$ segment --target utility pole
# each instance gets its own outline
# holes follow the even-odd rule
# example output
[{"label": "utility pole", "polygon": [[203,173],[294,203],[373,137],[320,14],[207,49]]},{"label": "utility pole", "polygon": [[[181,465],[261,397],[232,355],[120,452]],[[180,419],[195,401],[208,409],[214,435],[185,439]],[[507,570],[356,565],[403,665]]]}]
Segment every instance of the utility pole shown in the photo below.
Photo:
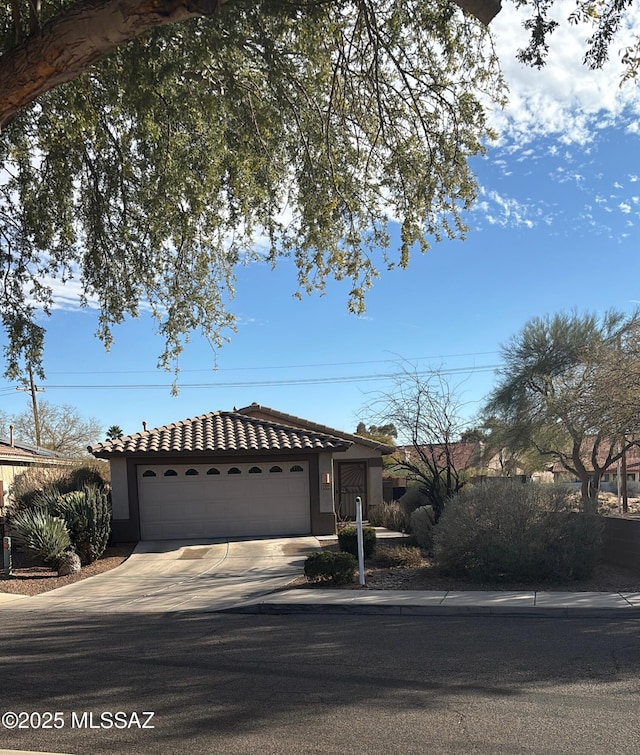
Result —
[{"label": "utility pole", "polygon": [[39,449],[41,445],[41,438],[40,427],[37,404],[37,392],[44,392],[45,389],[35,387],[33,372],[31,365],[28,366],[29,378],[29,387],[18,387],[17,390],[29,392],[31,393],[33,415],[34,419],[36,445]]}]

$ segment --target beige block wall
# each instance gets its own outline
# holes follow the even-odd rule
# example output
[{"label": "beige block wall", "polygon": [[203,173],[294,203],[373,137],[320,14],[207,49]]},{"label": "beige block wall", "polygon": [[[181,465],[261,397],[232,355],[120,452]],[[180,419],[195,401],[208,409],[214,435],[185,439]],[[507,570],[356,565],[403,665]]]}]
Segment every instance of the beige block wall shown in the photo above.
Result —
[{"label": "beige block wall", "polygon": [[27,467],[23,465],[15,466],[17,465],[4,464],[0,465],[0,480],[2,483],[4,494],[3,499],[0,503],[0,506],[7,506],[9,502],[9,491],[15,477],[25,471]]}]

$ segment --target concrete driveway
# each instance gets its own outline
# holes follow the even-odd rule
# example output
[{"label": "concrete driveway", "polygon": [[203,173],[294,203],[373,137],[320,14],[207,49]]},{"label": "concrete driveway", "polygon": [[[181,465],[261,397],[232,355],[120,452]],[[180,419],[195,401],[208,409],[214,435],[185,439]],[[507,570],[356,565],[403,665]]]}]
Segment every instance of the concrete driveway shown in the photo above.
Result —
[{"label": "concrete driveway", "polygon": [[202,540],[140,542],[129,559],[116,569],[35,597],[7,596],[2,605],[29,610],[53,609],[57,610],[156,612],[191,610],[220,610],[263,595],[302,575],[305,557],[320,547],[315,537],[301,537],[255,540]]}]

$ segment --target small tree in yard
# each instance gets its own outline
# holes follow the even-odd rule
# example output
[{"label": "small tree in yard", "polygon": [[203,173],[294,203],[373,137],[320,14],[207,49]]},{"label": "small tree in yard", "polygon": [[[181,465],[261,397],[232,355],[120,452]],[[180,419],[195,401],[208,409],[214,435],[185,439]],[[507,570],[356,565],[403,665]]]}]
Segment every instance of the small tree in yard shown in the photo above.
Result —
[{"label": "small tree in yard", "polygon": [[405,369],[395,379],[392,390],[378,394],[371,405],[376,413],[376,424],[391,424],[398,430],[398,435],[407,445],[398,448],[393,457],[395,466],[404,472],[410,480],[416,481],[428,504],[432,506],[435,520],[439,519],[447,500],[461,490],[466,480],[463,471],[458,468],[455,453],[455,444],[465,426],[460,414],[461,402],[457,392],[442,375],[433,371],[421,372],[415,368]]},{"label": "small tree in yard", "polygon": [[581,480],[583,509],[589,512],[596,512],[601,476],[632,446],[640,444],[640,400],[638,392],[640,381],[640,310],[629,316],[610,310],[600,317],[593,314],[558,314],[552,317],[534,318],[502,349],[505,363],[500,382],[490,398],[485,412],[497,417],[508,430],[508,444],[515,449],[535,448],[540,455],[558,463]]}]

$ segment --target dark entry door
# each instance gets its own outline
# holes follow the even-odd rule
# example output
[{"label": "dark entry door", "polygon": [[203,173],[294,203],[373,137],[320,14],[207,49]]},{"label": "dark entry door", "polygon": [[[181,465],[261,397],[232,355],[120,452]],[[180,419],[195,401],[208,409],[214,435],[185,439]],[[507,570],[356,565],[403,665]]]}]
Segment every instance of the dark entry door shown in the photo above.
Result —
[{"label": "dark entry door", "polygon": [[367,462],[338,462],[338,489],[336,499],[338,503],[337,515],[340,520],[356,520],[356,507],[355,500],[358,495],[362,498],[363,506],[363,518],[367,517]]}]

